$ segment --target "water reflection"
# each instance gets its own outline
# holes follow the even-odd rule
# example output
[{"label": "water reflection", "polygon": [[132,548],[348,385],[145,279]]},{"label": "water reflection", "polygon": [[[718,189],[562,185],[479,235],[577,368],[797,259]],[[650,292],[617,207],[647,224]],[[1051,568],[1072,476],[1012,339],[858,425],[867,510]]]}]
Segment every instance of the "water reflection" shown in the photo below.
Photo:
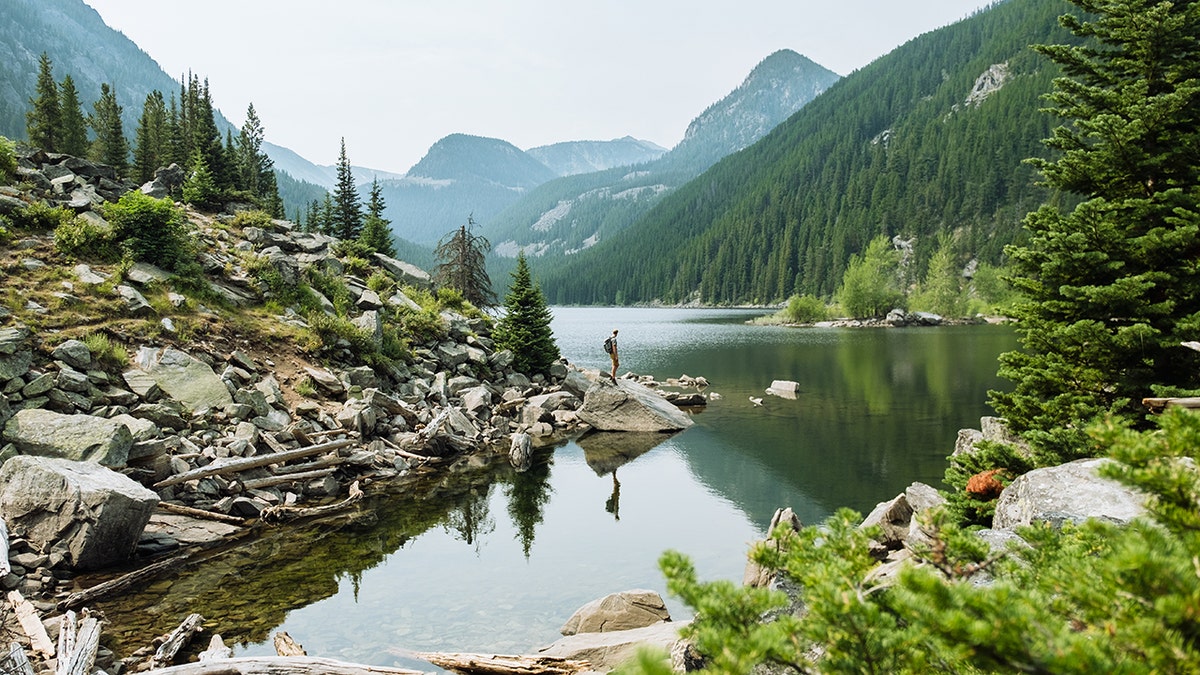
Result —
[{"label": "water reflection", "polygon": [[[403,662],[387,650],[527,652],[556,639],[559,626],[580,605],[617,590],[648,587],[663,594],[674,617],[687,618],[686,610],[668,596],[656,560],[665,549],[677,549],[693,557],[701,578],[740,580],[747,543],[761,537],[776,507],[791,506],[805,523],[819,522],[841,505],[865,511],[917,480],[938,484],[958,427],[977,425],[988,388],[996,388],[995,357],[1016,344],[1011,330],[987,328],[866,331],[796,330],[744,326],[745,312],[557,309],[554,328],[563,352],[571,361],[593,368],[607,364],[599,343],[615,327],[622,329],[622,362],[660,380],[685,374],[706,376],[718,394],[690,429],[674,435],[593,434],[557,446],[536,448],[528,471],[516,472],[501,452],[489,462],[464,463],[452,476],[435,475],[368,496],[356,517],[267,532],[257,540],[214,552],[171,582],[160,582],[118,603],[103,603],[119,652],[143,646],[197,611],[243,655],[271,654],[270,633],[285,629],[313,654],[372,664],[428,669],[428,664]],[[795,400],[765,394],[773,379],[799,382]]]}]

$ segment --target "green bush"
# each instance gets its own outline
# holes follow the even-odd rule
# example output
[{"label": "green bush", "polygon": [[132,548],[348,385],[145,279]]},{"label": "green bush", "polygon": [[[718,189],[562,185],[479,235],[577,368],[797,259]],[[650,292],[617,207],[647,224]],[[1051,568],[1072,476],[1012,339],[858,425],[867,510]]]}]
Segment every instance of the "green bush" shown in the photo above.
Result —
[{"label": "green bush", "polygon": [[54,242],[57,250],[68,256],[95,258],[106,261],[113,261],[119,258],[119,248],[115,240],[114,231],[110,224],[82,217],[75,217],[58,225],[54,231]]},{"label": "green bush", "polygon": [[181,264],[194,258],[194,248],[190,239],[183,213],[168,199],[156,199],[133,190],[122,196],[118,202],[105,205],[104,215],[114,227],[116,238],[135,261],[148,262],[169,271],[175,271]]},{"label": "green bush", "polygon": [[842,285],[837,294],[838,303],[854,318],[880,317],[894,308],[903,308],[905,297],[903,291],[899,288],[898,275],[899,254],[891,245],[886,236],[880,236],[870,242],[866,250],[861,255],[853,255],[844,274]]},{"label": "green bush", "polygon": [[82,341],[89,349],[94,361],[114,369],[127,367],[129,361],[129,356],[125,347],[118,343],[113,343],[105,333],[91,333],[83,337]]},{"label": "green bush", "polygon": [[15,147],[11,140],[3,136],[0,136],[0,183],[8,184],[15,179],[17,171],[17,162],[16,158]]},{"label": "green bush", "polygon": [[789,298],[786,308],[782,312],[786,320],[796,323],[814,323],[828,319],[828,309],[824,302],[809,293],[804,295],[794,295]]},{"label": "green bush", "polygon": [[232,225],[241,228],[251,227],[266,228],[271,226],[273,219],[269,213],[261,210],[245,210],[237,212],[232,220]]},{"label": "green bush", "polygon": [[63,207],[53,207],[42,201],[36,201],[17,208],[13,213],[11,218],[14,225],[18,228],[34,231],[52,231],[62,224],[75,218],[75,213]]},{"label": "green bush", "polygon": [[318,270],[314,267],[310,267],[305,273],[306,278],[313,289],[322,295],[333,304],[336,312],[343,317],[347,314],[352,304],[350,293],[342,277],[326,273]]}]

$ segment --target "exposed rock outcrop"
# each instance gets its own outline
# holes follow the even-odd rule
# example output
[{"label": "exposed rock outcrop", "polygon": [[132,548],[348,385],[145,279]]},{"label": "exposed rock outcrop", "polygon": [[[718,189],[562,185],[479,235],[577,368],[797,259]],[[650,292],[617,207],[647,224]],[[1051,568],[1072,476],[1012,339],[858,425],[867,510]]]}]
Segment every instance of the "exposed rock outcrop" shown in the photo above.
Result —
[{"label": "exposed rock outcrop", "polygon": [[655,590],[635,589],[612,594],[592,601],[577,610],[560,629],[560,633],[567,636],[583,633],[598,633],[620,631],[641,628],[657,623],[672,620],[661,596]]},{"label": "exposed rock outcrop", "polygon": [[598,430],[607,431],[630,431],[661,432],[678,431],[689,427],[694,423],[688,416],[651,389],[628,379],[620,379],[612,383],[601,380],[592,385],[586,392],[582,406],[578,412],[579,418]]}]

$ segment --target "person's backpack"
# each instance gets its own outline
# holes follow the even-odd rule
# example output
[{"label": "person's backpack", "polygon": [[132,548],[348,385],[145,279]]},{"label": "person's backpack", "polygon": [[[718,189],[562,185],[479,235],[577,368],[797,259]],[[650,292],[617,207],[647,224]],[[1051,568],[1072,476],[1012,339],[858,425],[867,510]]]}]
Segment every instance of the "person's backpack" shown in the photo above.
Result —
[{"label": "person's backpack", "polygon": [[609,354],[612,354],[613,350],[613,341],[612,337],[609,337],[604,340],[603,347],[604,351]]}]

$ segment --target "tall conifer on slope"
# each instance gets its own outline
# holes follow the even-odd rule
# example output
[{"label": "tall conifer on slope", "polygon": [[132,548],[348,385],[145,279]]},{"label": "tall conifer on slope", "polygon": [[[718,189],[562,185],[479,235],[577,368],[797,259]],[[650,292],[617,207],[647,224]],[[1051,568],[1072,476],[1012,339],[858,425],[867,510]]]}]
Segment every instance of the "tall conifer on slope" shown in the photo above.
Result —
[{"label": "tall conifer on slope", "polygon": [[47,53],[42,52],[39,63],[39,73],[36,86],[36,96],[30,100],[31,109],[26,113],[26,130],[29,141],[33,146],[52,152],[57,152],[60,131],[60,108],[57,85],[53,77],[52,63]]},{"label": "tall conifer on slope", "polygon": [[169,164],[166,160],[169,138],[166,103],[161,92],[156,90],[146,96],[135,139],[134,158],[135,177],[138,182],[143,183],[153,179],[155,171],[159,168]]},{"label": "tall conifer on slope", "polygon": [[993,406],[1041,452],[1039,460],[1048,463],[1093,453],[1081,431],[1087,420],[1109,413],[1135,420],[1145,417],[1140,402],[1144,396],[1194,390],[1200,386],[1200,356],[1178,344],[1200,336],[1200,144],[1200,2],[1153,3],[1075,0],[1075,4],[1096,18],[1063,17],[1063,26],[1091,41],[1081,46],[1053,45],[1036,49],[1062,66],[1067,76],[1059,79],[1049,99],[1052,112],[1069,122],[1055,129],[1047,144],[1062,153],[1056,161],[1034,161],[1052,187],[1084,197],[1071,213],[1048,204],[1027,217],[1028,244],[1008,249],[1017,272],[1013,282],[1026,298],[1017,311],[1024,350],[1003,354],[1001,374],[1015,383],[1012,393],[992,392]]},{"label": "tall conifer on slope", "polygon": [[438,285],[457,289],[466,300],[478,308],[487,308],[495,305],[495,295],[486,268],[485,255],[491,248],[490,242],[483,236],[473,232],[475,222],[470,215],[467,224],[443,237],[439,242],[435,250],[435,256],[441,261],[434,270],[434,281]]},{"label": "tall conifer on slope", "polygon": [[86,156],[88,145],[87,122],[82,110],[82,105],[73,80],[70,75],[65,75],[59,87],[60,113],[60,125],[61,135],[59,141],[59,151],[65,154],[81,157]]},{"label": "tall conifer on slope", "polygon": [[117,101],[113,88],[107,83],[101,83],[101,95],[94,105],[94,112],[90,119],[90,123],[96,135],[90,151],[90,158],[114,168],[119,176],[125,177],[129,164],[129,145],[124,133],[121,118],[123,110]]},{"label": "tall conifer on slope", "polygon": [[389,226],[391,222],[382,216],[385,206],[385,202],[377,178],[372,183],[367,206],[367,211],[362,232],[359,241],[372,251],[391,257],[396,255]]},{"label": "tall conifer on slope", "polygon": [[533,281],[524,253],[520,251],[518,255],[516,270],[512,273],[512,282],[504,302],[506,312],[499,322],[495,332],[497,346],[511,350],[514,354],[514,369],[524,373],[545,373],[560,356],[551,328],[552,315],[540,289]]},{"label": "tall conifer on slope", "polygon": [[333,195],[335,206],[335,211],[333,227],[333,235],[345,241],[351,241],[357,239],[361,233],[363,224],[363,217],[361,209],[361,202],[354,181],[353,173],[347,156],[345,142],[343,136],[337,167],[337,179]]}]

